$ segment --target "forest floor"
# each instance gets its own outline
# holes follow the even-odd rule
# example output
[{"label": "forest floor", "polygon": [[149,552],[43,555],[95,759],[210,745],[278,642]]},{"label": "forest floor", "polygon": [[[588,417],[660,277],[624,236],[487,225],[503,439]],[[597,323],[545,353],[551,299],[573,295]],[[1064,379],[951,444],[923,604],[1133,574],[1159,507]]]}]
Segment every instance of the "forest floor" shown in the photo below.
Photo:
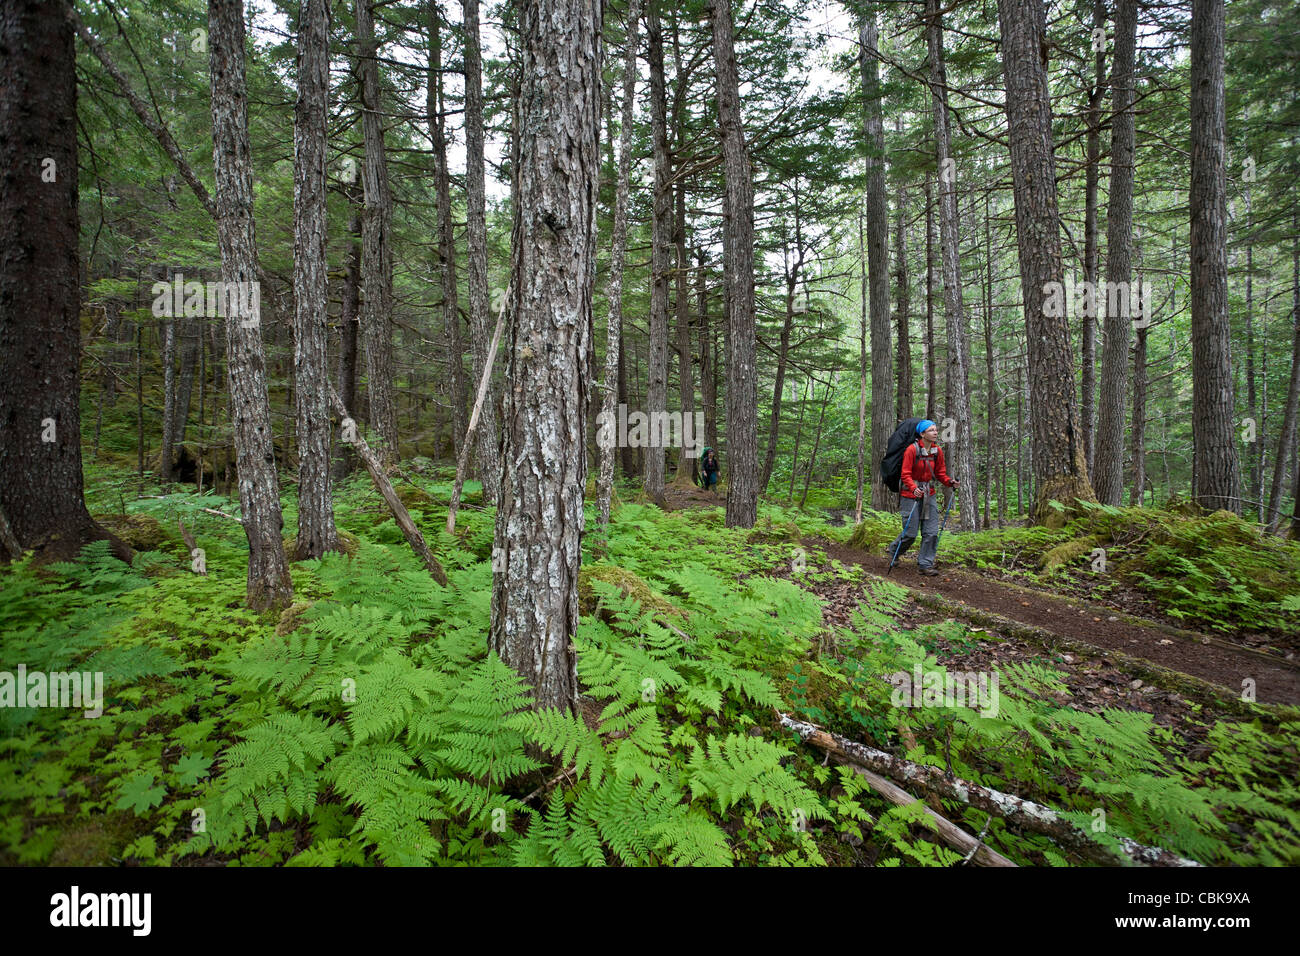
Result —
[{"label": "forest floor", "polygon": [[[912,591],[909,621],[919,624],[959,614],[997,636],[994,644],[980,648],[946,649],[945,664],[958,660],[976,667],[1036,654],[1055,637],[1070,645],[1074,653],[1059,653],[1054,664],[1071,675],[1071,690],[1104,706],[1117,706],[1152,712],[1160,723],[1169,725],[1170,709],[1186,709],[1185,688],[1159,687],[1137,675],[1130,663],[1112,661],[1111,652],[1151,662],[1159,667],[1214,684],[1236,697],[1253,681],[1255,697],[1260,703],[1300,706],[1300,663],[1240,644],[1135,617],[1130,609],[1115,607],[1103,600],[1064,596],[1001,580],[994,573],[944,568],[941,539],[938,577],[921,576],[915,564],[915,545],[889,573],[890,557],[823,538],[805,538],[804,545],[824,551],[828,559],[859,566],[874,577],[890,579]],[[726,498],[692,487],[668,487],[666,504],[670,510],[722,506]],[[857,593],[839,602],[823,583],[813,587],[834,609],[841,604],[845,619],[858,600]],[[927,606],[926,595],[939,596],[943,607]],[[1098,655],[1079,654],[1080,644],[1098,650]]]}]

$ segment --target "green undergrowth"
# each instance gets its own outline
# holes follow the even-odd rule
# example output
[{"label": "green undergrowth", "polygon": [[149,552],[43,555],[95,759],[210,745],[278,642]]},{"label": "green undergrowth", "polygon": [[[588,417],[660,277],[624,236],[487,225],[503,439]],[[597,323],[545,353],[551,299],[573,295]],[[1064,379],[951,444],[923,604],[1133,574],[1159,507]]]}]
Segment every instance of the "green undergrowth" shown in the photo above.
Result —
[{"label": "green undergrowth", "polygon": [[[955,865],[960,858],[929,835],[918,807],[892,808],[849,769],[831,765],[776,724],[781,710],[901,754],[915,741],[910,757],[1071,812],[1100,843],[1124,835],[1211,862],[1298,863],[1295,725],[1278,726],[1266,709],[1251,723],[1205,723],[1210,748],[1194,751],[1143,713],[1073,710],[1058,675],[1045,663],[1004,668],[995,715],[928,702],[896,707],[888,676],[914,666],[943,671],[932,652],[938,637],[978,640],[956,624],[908,632],[895,621],[906,593],[805,551],[797,541],[825,524],[818,518],[766,507],[755,530],[726,529],[721,509],[668,513],[631,503],[615,511],[607,555],[585,555],[577,649],[582,699],[578,714],[532,711],[520,678],[488,651],[493,514],[469,496],[453,537],[441,531],[451,485],[439,474],[408,467],[403,495],[449,573],[445,590],[430,581],[371,489],[357,480],[339,488],[336,512],[354,552],[292,565],[295,604],[281,613],[256,615],[242,608],[247,551],[239,525],[202,509],[235,513],[228,501],[184,495],[124,502],[156,544],[127,567],[94,543],[75,562],[39,568],[24,560],[0,570],[0,618],[4,670],[103,672],[103,715],[92,719],[68,708],[0,709],[0,863],[314,865]],[[1025,864],[1079,863],[1042,838],[1012,832],[995,819],[985,838],[997,850]],[[828,627],[814,586],[845,577],[865,589],[850,627]],[[196,574],[175,525],[183,518],[205,552],[207,575]],[[950,803],[944,813],[976,833],[986,824],[981,813]]]}]

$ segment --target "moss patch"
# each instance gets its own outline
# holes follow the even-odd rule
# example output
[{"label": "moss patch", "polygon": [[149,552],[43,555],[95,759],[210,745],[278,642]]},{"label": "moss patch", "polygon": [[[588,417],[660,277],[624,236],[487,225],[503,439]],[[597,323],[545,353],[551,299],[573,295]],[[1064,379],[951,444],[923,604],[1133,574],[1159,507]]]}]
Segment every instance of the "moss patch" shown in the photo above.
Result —
[{"label": "moss patch", "polygon": [[157,551],[164,550],[164,546],[173,540],[156,518],[143,514],[105,514],[94,516],[94,520],[111,532],[136,551]]},{"label": "moss patch", "polygon": [[755,525],[748,535],[748,541],[779,541],[800,542],[802,534],[797,524],[793,520],[773,521],[770,516],[764,515]]},{"label": "moss patch", "polygon": [[1090,536],[1081,538],[1072,539],[1055,546],[1044,553],[1040,561],[1040,566],[1044,572],[1051,572],[1062,566],[1071,562],[1083,555],[1091,553],[1095,548],[1103,544],[1104,539],[1099,536]]},{"label": "moss patch", "polygon": [[598,613],[599,597],[592,583],[598,581],[617,587],[624,596],[636,600],[642,608],[656,615],[685,617],[685,612],[673,604],[665,597],[652,589],[648,583],[632,572],[612,564],[583,565],[580,569],[578,588],[580,613],[588,615]]}]

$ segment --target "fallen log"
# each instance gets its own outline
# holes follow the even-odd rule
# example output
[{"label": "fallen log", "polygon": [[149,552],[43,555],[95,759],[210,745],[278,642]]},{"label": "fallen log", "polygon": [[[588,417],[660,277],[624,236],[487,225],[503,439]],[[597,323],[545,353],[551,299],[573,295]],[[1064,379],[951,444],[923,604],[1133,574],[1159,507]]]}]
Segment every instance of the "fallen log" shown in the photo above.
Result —
[{"label": "fallen log", "polygon": [[1060,845],[1096,862],[1107,865],[1134,863],[1152,866],[1202,866],[1167,850],[1143,845],[1128,838],[1121,838],[1119,851],[1097,843],[1076,825],[1049,808],[1031,801],[947,775],[941,768],[919,764],[826,731],[778,711],[780,725],[796,733],[805,741],[849,764],[865,768],[946,798],[956,800],[1001,817],[1018,827],[1048,836]]},{"label": "fallen log", "polygon": [[[195,537],[185,526],[183,519],[178,519],[178,524],[180,532],[185,543],[188,554],[193,558],[195,553],[198,549],[197,543]],[[204,566],[200,565],[194,569],[199,575],[206,576],[206,570]]]},{"label": "fallen log", "polygon": [[335,389],[331,386],[330,393],[334,410],[340,417],[345,435],[351,436],[345,440],[352,445],[366,468],[373,482],[388,506],[398,526],[415,553],[421,560],[436,582],[445,588],[449,584],[444,570],[429,548],[423,536],[411,517],[408,510],[398,497],[379,460],[357,428]]},{"label": "fallen log", "polygon": [[[980,866],[997,867],[1016,867],[1017,865],[927,806],[924,811],[933,823],[935,833],[947,844],[965,855],[967,859]],[[899,806],[906,806],[919,801],[900,787],[869,770],[837,756],[838,760],[860,776],[879,794],[889,802]]]}]

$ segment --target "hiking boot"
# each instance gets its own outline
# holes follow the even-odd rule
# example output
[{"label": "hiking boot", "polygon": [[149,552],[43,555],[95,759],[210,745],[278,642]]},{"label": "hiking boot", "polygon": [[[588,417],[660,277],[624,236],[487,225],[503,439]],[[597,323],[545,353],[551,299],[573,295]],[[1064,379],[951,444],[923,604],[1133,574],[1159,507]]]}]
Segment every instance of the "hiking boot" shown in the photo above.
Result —
[{"label": "hiking boot", "polygon": [[940,572],[933,567],[919,568],[921,574],[930,577],[939,576]]}]

